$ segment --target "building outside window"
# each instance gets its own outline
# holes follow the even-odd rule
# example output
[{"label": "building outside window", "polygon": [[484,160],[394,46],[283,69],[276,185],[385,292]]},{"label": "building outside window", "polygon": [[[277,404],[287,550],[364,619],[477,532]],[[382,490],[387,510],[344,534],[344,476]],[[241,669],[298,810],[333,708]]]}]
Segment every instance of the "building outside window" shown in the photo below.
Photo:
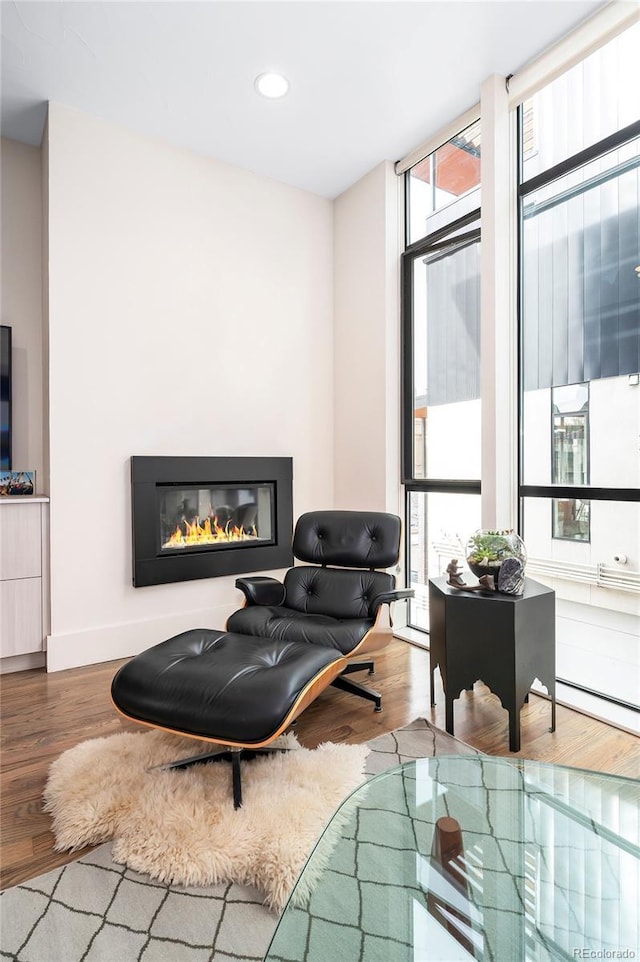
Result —
[{"label": "building outside window", "polygon": [[[588,440],[589,436],[588,413],[589,395],[587,383],[552,389],[552,483],[564,485],[585,485],[589,483]],[[553,538],[588,542],[590,538],[590,501],[579,499],[554,499],[552,508]]]},{"label": "building outside window", "polygon": [[520,243],[520,456],[522,533],[530,556],[526,573],[556,589],[558,679],[575,693],[595,693],[626,709],[638,711],[640,686],[640,467],[637,444],[640,433],[640,229],[640,126],[637,92],[637,50],[640,43],[640,24],[635,25],[549,84],[520,106],[519,211]]}]

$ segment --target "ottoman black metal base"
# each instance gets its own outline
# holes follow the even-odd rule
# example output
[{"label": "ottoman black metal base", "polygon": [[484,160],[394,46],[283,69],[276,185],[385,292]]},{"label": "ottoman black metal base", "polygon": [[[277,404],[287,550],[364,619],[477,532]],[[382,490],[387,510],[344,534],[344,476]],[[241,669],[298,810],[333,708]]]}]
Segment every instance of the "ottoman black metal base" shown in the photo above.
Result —
[{"label": "ottoman black metal base", "polygon": [[240,761],[266,751],[280,751],[278,747],[268,747],[314,699],[342,673],[348,661],[336,650],[302,642],[287,642],[207,629],[194,629],[173,637],[136,656],[117,672],[111,686],[112,700],[117,710],[130,720],[176,734],[212,742],[222,747],[213,752],[178,760],[159,768],[182,768],[201,762],[230,760],[232,764],[234,805],[237,809],[242,803]]},{"label": "ottoman black metal base", "polygon": [[261,755],[289,751],[290,749],[275,746],[253,749],[238,748],[230,749],[221,748],[217,751],[197,755],[152,767],[147,771],[160,770],[182,770],[195,764],[212,763],[223,761],[232,763],[232,776],[234,808],[239,808],[242,804],[242,789],[241,782],[240,761],[245,760],[249,761]]}]

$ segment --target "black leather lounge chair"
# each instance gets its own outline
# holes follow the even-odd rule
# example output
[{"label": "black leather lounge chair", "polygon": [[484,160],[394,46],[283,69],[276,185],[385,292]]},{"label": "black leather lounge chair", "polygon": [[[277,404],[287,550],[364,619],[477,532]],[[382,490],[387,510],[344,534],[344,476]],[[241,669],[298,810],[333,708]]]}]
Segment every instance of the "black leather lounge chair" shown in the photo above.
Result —
[{"label": "black leather lounge chair", "polygon": [[[391,602],[414,596],[410,589],[396,589],[394,575],[376,569],[387,568],[398,562],[401,537],[401,519],[390,513],[359,511],[314,511],[302,515],[296,525],[293,541],[293,555],[306,564],[289,569],[282,583],[271,577],[250,577],[236,579],[236,585],[246,596],[245,606],[230,616],[226,629],[235,634],[297,642],[332,649],[350,659],[384,647],[392,638],[390,611]],[[381,697],[379,693],[344,676],[365,669],[373,673],[374,661],[350,661],[332,682],[333,686],[375,702],[375,711],[381,711]]]},{"label": "black leather lounge chair", "polygon": [[401,524],[397,515],[369,512],[324,511],[304,514],[297,523],[293,545],[294,553],[301,561],[314,563],[289,569],[283,583],[268,577],[239,578],[236,583],[245,593],[247,605],[230,617],[226,631],[203,628],[186,631],[139,654],[117,671],[110,690],[117,711],[140,724],[213,743],[215,751],[178,760],[159,767],[180,768],[206,761],[232,761],[233,795],[235,807],[242,805],[240,761],[274,749],[270,747],[285,729],[330,684],[373,701],[377,711],[381,710],[381,695],[344,677],[354,671],[373,670],[373,662],[347,660],[385,645],[391,638],[389,606],[393,601],[412,596],[412,590],[395,590],[395,576],[375,569],[395,564],[399,553]]}]

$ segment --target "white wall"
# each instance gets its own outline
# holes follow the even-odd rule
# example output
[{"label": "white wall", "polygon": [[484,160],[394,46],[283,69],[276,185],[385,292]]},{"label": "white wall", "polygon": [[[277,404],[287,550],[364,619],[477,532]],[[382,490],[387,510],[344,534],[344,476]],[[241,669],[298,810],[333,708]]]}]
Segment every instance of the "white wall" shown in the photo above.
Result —
[{"label": "white wall", "polygon": [[381,163],[334,201],[334,292],[335,452],[335,508],[399,511],[399,427],[400,423],[398,270],[401,245],[399,234],[399,202],[402,180],[394,174],[392,163]]},{"label": "white wall", "polygon": [[58,105],[51,105],[48,125],[50,410],[52,623],[48,657],[50,670],[130,655],[189,626],[220,627],[241,600],[231,577],[136,589],[131,586],[131,536],[129,462],[130,455],[292,455],[294,467],[294,514],[333,504],[332,204],[325,199],[141,136]]},{"label": "white wall", "polygon": [[47,492],[47,482],[44,476],[43,447],[42,301],[41,254],[42,219],[40,149],[3,138],[0,145],[1,197],[2,215],[1,219],[0,300],[1,323],[12,327],[13,391],[12,467],[16,470],[35,470],[38,491]]},{"label": "white wall", "polygon": [[472,479],[480,476],[481,453],[481,399],[470,400],[429,406],[427,418],[427,447],[429,455],[428,468],[430,478],[441,478]]},{"label": "white wall", "polygon": [[[640,487],[640,460],[639,451],[640,429],[640,385],[631,382],[627,375],[597,379],[589,382],[590,399],[589,404],[589,429],[592,440],[591,447],[590,483],[595,486]],[[635,565],[640,571],[640,557],[636,551]],[[636,535],[640,538],[640,532],[636,530]]]}]

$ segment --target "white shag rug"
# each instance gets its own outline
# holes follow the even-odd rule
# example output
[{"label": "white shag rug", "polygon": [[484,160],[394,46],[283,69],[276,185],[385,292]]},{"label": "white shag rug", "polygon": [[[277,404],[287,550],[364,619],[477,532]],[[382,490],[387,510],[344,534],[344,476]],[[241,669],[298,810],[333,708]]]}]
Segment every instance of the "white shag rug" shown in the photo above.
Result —
[{"label": "white shag rug", "polygon": [[241,763],[243,807],[234,810],[230,763],[201,764],[182,771],[146,771],[151,766],[212,750],[211,744],[154,731],[145,733],[125,733],[86,741],[63,753],[52,765],[44,794],[46,810],[52,815],[57,850],[75,850],[113,840],[113,860],[160,881],[186,886],[215,884],[224,881],[255,885],[264,895],[266,905],[277,911],[282,909],[307,857],[335,810],[350,792],[363,782],[368,746],[326,743],[313,750],[303,748],[292,733],[281,737],[274,745],[292,749]]}]

